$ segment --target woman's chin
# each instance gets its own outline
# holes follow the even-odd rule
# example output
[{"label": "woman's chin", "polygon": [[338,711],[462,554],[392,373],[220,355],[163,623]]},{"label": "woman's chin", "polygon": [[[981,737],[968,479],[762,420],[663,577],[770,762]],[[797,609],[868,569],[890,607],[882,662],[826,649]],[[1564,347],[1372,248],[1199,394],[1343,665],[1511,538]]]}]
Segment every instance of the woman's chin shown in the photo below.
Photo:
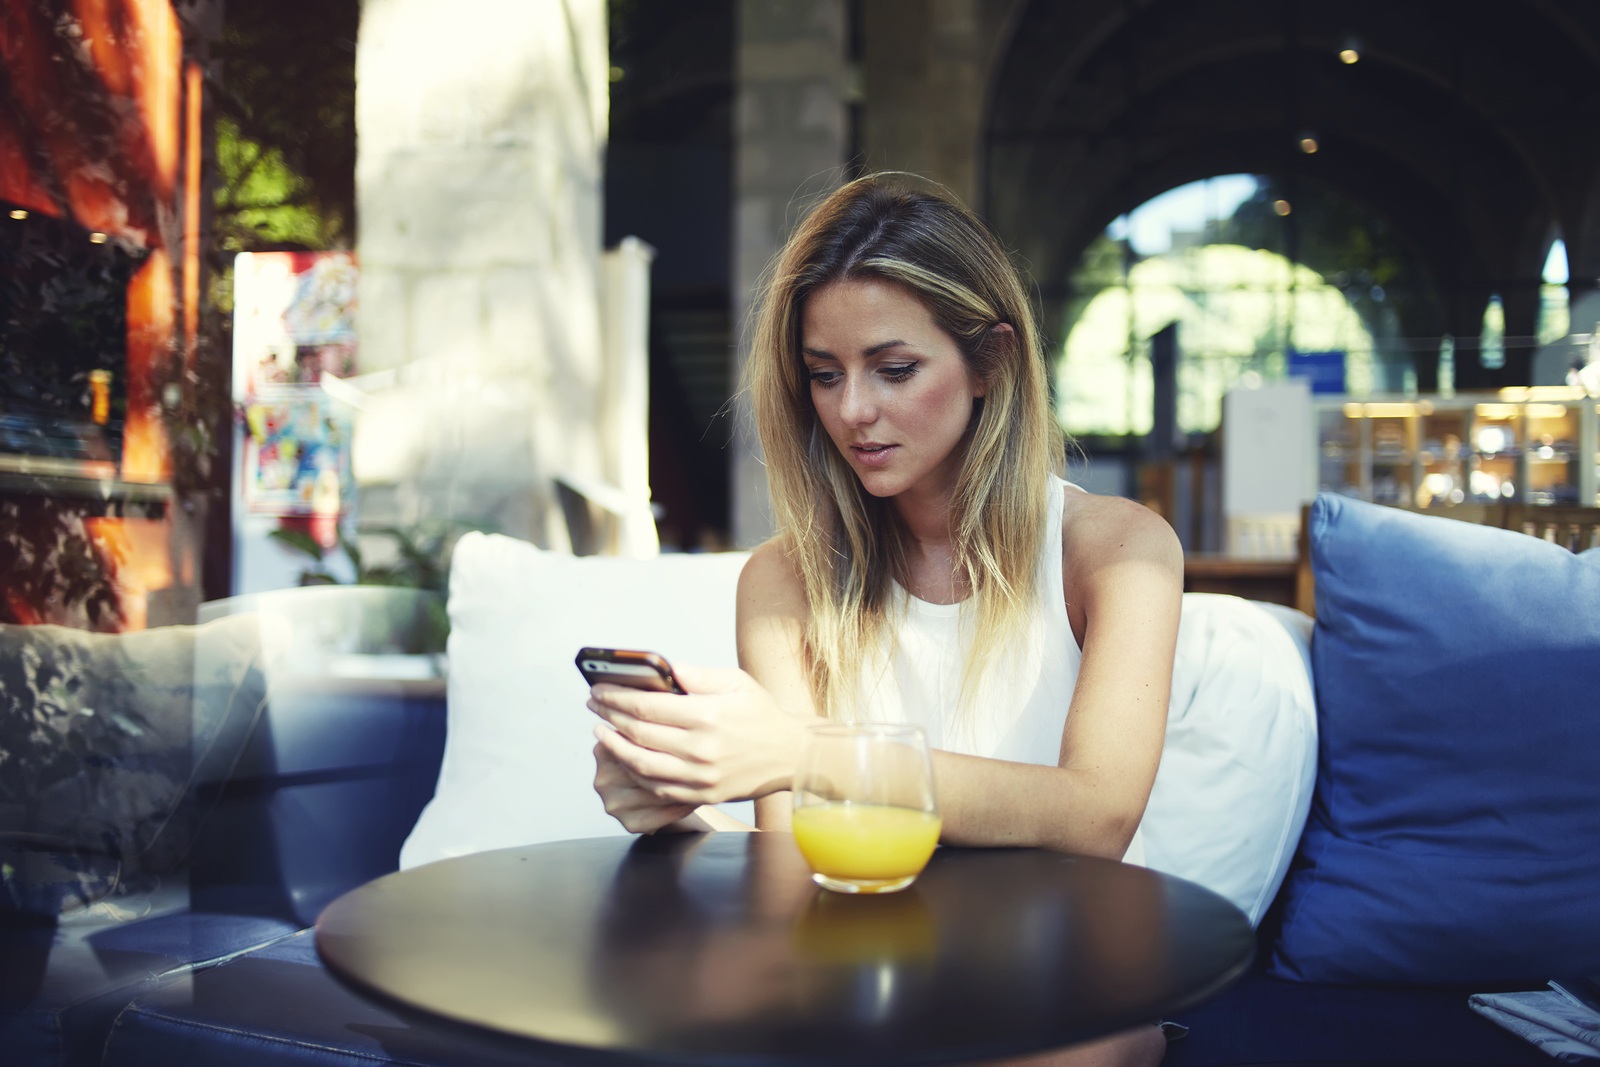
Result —
[{"label": "woman's chin", "polygon": [[894,497],[900,493],[904,488],[897,479],[893,479],[887,476],[882,472],[872,471],[862,471],[858,469],[856,473],[863,490],[870,495],[881,499]]}]

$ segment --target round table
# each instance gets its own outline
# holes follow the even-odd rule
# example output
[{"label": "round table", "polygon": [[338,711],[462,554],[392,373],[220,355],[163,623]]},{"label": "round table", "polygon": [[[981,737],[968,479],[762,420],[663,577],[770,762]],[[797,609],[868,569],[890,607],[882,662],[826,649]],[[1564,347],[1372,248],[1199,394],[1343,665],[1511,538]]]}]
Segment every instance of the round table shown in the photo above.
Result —
[{"label": "round table", "polygon": [[623,1053],[629,1062],[938,1063],[978,1060],[1057,1048],[1144,1023],[1216,993],[1249,965],[1255,940],[1245,915],[1223,898],[1192,883],[1133,866],[1035,849],[939,849],[917,883],[899,894],[849,897],[817,888],[789,834],[724,833],[573,840],[469,855],[385,876],[329,904],[316,923],[317,950],[335,975],[397,1008],[536,1041],[547,1055],[567,1047],[586,1063]]}]

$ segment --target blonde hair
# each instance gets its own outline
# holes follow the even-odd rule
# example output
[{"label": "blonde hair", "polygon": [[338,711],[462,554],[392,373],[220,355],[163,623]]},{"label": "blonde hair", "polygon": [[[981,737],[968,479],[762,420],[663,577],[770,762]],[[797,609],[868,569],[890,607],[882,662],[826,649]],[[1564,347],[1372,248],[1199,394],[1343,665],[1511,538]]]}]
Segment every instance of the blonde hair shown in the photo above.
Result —
[{"label": "blonde hair", "polygon": [[963,676],[962,707],[971,707],[971,688],[1000,648],[1024,627],[1036,591],[1036,567],[1047,510],[1047,475],[1062,471],[1063,439],[1050,414],[1045,365],[1032,307],[1017,271],[998,242],[977,217],[947,196],[912,188],[896,176],[870,175],[846,184],[815,206],[772,264],[759,307],[746,374],[778,528],[802,581],[809,611],[802,653],[818,711],[831,718],[849,718],[864,663],[894,630],[888,611],[893,581],[907,581],[905,533],[890,502],[870,496],[817,421],[801,351],[800,323],[804,302],[816,289],[839,280],[876,278],[900,284],[921,300],[939,327],[954,339],[986,394],[976,402],[949,514],[956,575],[971,590],[976,626]]}]

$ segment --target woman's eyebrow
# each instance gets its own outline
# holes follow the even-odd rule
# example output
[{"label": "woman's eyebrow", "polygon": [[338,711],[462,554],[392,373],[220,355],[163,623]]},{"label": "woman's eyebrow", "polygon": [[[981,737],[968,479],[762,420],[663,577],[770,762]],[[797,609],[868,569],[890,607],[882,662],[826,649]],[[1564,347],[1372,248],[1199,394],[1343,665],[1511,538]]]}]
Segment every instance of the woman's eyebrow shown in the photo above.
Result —
[{"label": "woman's eyebrow", "polygon": [[[892,339],[874,344],[863,350],[863,356],[870,357],[894,348],[904,346],[909,346],[910,342],[900,339]],[[801,350],[804,355],[816,358],[833,360],[837,361],[838,357],[826,350],[809,346],[802,346]]]}]

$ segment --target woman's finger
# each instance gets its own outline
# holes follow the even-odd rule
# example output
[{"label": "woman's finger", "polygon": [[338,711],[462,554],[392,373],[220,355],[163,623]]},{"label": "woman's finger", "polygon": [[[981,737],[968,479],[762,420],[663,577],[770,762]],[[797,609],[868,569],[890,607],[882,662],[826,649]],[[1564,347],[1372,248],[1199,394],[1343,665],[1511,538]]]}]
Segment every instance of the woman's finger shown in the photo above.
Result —
[{"label": "woman's finger", "polygon": [[675,665],[674,669],[675,673],[684,687],[694,694],[717,694],[734,691],[742,685],[747,676],[737,668],[711,667],[686,663]]},{"label": "woman's finger", "polygon": [[681,758],[694,759],[704,743],[685,727],[663,725],[639,718],[620,710],[608,708],[599,708],[594,711],[618,733],[640,747],[679,756]]},{"label": "woman's finger", "polygon": [[684,802],[709,802],[699,791],[714,784],[714,775],[706,767],[672,754],[640,746],[615,731],[599,725],[596,729],[597,740],[618,763],[642,786],[658,796],[667,796],[667,790],[672,790],[672,799]]},{"label": "woman's finger", "polygon": [[667,726],[686,727],[694,725],[702,720],[697,711],[697,701],[689,700],[678,694],[655,693],[607,683],[592,686],[588,707],[604,719],[614,712],[621,712],[637,719]]},{"label": "woman's finger", "polygon": [[672,753],[663,752],[637,745],[618,732],[602,727],[597,728],[597,737],[610,753],[640,785],[654,792],[668,785],[687,785],[698,787],[707,784],[704,769]]}]

